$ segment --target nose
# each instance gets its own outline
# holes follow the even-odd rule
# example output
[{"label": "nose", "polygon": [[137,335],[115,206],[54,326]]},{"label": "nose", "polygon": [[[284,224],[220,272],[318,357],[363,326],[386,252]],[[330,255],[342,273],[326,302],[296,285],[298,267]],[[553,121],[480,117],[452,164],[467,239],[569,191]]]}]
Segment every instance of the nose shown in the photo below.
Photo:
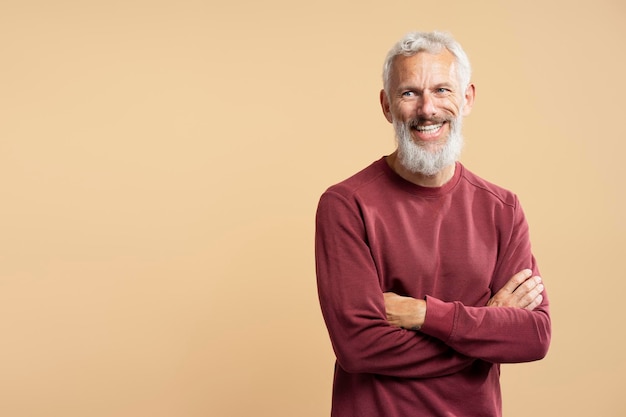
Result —
[{"label": "nose", "polygon": [[436,108],[435,104],[434,99],[429,93],[426,92],[422,94],[418,103],[418,114],[423,117],[433,117],[436,113]]}]

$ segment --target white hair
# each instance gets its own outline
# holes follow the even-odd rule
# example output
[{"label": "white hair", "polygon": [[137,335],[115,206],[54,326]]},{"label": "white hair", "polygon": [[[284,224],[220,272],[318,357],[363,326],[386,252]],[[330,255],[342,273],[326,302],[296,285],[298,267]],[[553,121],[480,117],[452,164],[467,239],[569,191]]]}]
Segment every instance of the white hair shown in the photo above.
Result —
[{"label": "white hair", "polygon": [[432,32],[412,32],[408,33],[393,46],[388,53],[383,68],[383,83],[385,92],[389,96],[390,79],[391,71],[395,57],[400,55],[411,56],[421,52],[426,52],[434,54],[440,53],[444,47],[456,58],[456,71],[460,85],[463,90],[468,86],[471,76],[471,68],[469,60],[466,54],[459,43],[449,34],[444,32],[434,31]]},{"label": "white hair", "polygon": [[414,142],[411,136],[410,127],[414,121],[409,121],[405,123],[397,120],[392,121],[394,128],[398,145],[398,157],[402,165],[411,172],[416,173],[420,173],[427,176],[432,176],[436,174],[459,159],[463,147],[464,141],[461,131],[462,127],[462,115],[449,120],[450,126],[450,130],[449,135],[445,143],[436,150],[432,151],[427,149],[421,145]]}]

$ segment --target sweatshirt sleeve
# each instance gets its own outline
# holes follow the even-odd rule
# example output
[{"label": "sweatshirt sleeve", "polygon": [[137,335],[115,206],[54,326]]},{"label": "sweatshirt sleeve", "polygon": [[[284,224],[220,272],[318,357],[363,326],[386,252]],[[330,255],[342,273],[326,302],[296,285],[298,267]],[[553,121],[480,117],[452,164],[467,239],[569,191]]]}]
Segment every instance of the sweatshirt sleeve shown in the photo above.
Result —
[{"label": "sweatshirt sleeve", "polygon": [[[497,363],[512,363],[533,361],[541,359],[547,354],[551,337],[551,323],[547,293],[544,290],[542,303],[532,311],[518,308],[502,307],[467,306],[457,301],[445,302],[429,296],[426,297],[427,307],[426,319],[420,331],[440,340],[458,352],[471,357]],[[492,280],[492,294],[496,293],[514,274],[525,268],[531,268],[534,276],[540,274],[534,257],[531,252],[528,226],[521,207],[516,197],[511,225],[503,232],[499,250],[500,254]]]},{"label": "sweatshirt sleeve", "polygon": [[383,295],[376,269],[367,241],[364,224],[355,203],[336,193],[327,191],[320,199],[316,217],[316,268],[319,298],[322,311],[338,363],[346,372],[359,373],[369,373],[408,378],[420,378],[441,376],[455,373],[472,364],[474,360],[448,346],[442,341],[423,333],[396,328],[387,323]]}]

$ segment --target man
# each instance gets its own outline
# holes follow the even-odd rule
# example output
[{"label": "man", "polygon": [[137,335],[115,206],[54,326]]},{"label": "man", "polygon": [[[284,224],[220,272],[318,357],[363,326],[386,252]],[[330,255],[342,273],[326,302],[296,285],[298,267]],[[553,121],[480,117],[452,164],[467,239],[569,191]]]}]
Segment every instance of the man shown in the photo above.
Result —
[{"label": "man", "polygon": [[328,189],[320,199],[316,220],[316,263],[320,304],[337,359],[332,398],[332,417],[500,416],[502,412],[499,378],[500,364],[539,360],[547,354],[551,332],[548,302],[531,249],[527,224],[516,195],[477,177],[457,161],[462,147],[461,126],[463,117],[469,114],[474,101],[475,87],[470,81],[470,64],[461,46],[446,33],[409,33],[390,50],[383,70],[384,88],[379,95],[383,113],[395,130],[399,148],[350,178]]}]

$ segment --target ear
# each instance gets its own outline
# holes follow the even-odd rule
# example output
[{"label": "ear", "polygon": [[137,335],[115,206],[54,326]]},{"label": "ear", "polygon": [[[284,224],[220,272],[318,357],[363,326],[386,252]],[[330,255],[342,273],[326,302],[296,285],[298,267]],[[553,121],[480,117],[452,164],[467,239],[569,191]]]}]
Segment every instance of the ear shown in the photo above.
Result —
[{"label": "ear", "polygon": [[388,121],[388,122],[392,123],[392,118],[389,99],[384,89],[383,88],[380,92],[380,101],[381,107],[385,117]]},{"label": "ear", "polygon": [[465,116],[469,115],[473,106],[475,98],[475,85],[471,82],[466,89],[464,97],[464,105],[462,113],[464,117]]}]

